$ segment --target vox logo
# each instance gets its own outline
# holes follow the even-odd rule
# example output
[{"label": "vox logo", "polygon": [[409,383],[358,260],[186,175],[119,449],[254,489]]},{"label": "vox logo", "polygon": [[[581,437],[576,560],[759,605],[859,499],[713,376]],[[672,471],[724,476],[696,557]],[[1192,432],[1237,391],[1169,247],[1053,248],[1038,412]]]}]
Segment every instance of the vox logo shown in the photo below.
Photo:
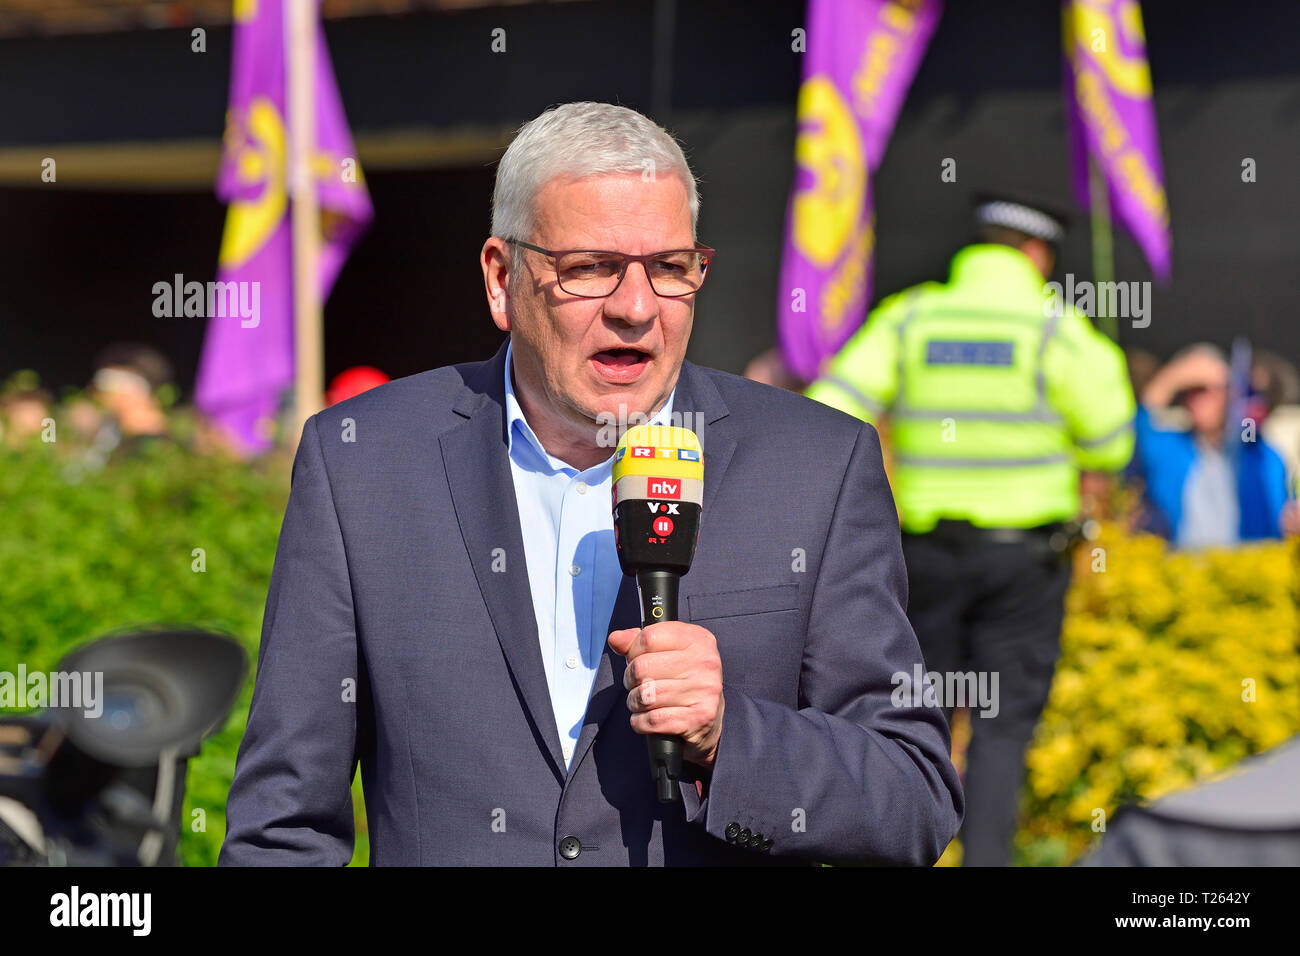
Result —
[{"label": "vox logo", "polygon": [[671,498],[679,499],[681,491],[681,479],[648,478],[648,497]]}]

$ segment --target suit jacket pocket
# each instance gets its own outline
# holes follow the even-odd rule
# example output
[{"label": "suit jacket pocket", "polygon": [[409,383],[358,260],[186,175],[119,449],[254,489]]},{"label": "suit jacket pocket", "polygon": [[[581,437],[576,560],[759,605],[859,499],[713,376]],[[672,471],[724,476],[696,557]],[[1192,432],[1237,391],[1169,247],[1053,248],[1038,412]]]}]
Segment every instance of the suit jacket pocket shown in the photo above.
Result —
[{"label": "suit jacket pocket", "polygon": [[688,602],[690,621],[696,623],[706,620],[799,609],[799,588],[794,583],[740,590],[689,595]]}]

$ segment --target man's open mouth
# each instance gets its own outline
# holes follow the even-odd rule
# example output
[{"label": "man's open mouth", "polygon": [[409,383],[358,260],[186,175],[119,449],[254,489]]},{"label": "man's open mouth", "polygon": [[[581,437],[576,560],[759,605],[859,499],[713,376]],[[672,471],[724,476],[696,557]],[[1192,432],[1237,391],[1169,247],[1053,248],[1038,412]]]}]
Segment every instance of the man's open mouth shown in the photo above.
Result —
[{"label": "man's open mouth", "polygon": [[619,347],[600,351],[591,356],[590,363],[602,379],[613,384],[629,384],[637,380],[648,366],[651,356],[649,352],[640,349]]},{"label": "man's open mouth", "polygon": [[633,348],[618,348],[605,350],[595,353],[593,360],[603,365],[614,367],[629,367],[646,361],[650,358],[647,352]]}]

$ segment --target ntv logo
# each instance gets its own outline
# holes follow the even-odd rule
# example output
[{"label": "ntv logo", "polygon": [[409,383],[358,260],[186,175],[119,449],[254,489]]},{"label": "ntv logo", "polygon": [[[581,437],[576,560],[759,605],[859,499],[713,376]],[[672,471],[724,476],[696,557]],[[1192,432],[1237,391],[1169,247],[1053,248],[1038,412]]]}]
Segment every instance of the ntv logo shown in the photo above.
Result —
[{"label": "ntv logo", "polygon": [[1151,282],[1107,282],[1075,281],[1074,273],[1067,273],[1065,284],[1049,281],[1044,287],[1044,317],[1061,318],[1067,303],[1091,318],[1103,315],[1131,319],[1132,328],[1147,328],[1150,324]]},{"label": "ntv logo", "polygon": [[681,481],[664,478],[650,478],[648,485],[648,493],[651,497],[664,498],[680,498],[681,492]]}]

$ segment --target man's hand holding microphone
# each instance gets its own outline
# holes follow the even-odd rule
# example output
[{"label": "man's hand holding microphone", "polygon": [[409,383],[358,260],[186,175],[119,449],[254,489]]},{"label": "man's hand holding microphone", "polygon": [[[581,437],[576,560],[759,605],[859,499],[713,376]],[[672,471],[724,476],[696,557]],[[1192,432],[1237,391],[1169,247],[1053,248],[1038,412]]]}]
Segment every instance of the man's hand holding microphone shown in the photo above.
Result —
[{"label": "man's hand holding microphone", "polygon": [[678,583],[691,566],[698,538],[703,496],[703,461],[699,439],[691,430],[672,426],[642,425],[629,429],[622,437],[614,457],[612,487],[615,539],[622,571],[637,578],[644,626],[610,633],[609,646],[627,660],[624,678],[633,731],[646,736],[659,802],[677,802],[682,759],[710,769],[714,764],[721,731],[724,705],[721,661],[715,636],[702,626],[678,621]]},{"label": "man's hand holding microphone", "polygon": [[677,621],[663,621],[646,627],[614,631],[609,636],[610,647],[628,660],[623,683],[628,690],[627,705],[632,714],[631,725],[636,733],[679,736],[684,742],[683,759],[710,769],[713,765],[721,732],[724,707],[721,660],[714,635],[703,626]]}]

